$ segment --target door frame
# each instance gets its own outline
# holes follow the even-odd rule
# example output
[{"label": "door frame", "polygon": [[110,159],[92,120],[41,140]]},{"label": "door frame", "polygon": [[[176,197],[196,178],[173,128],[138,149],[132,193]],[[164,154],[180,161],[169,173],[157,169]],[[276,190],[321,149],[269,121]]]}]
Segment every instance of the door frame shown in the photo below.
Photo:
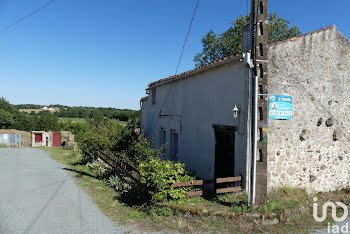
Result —
[{"label": "door frame", "polygon": [[214,175],[215,180],[217,178],[216,173],[216,151],[217,153],[216,146],[216,130],[219,129],[223,130],[223,131],[227,130],[229,132],[233,133],[234,138],[234,142],[233,161],[233,175],[231,176],[234,176],[235,170],[235,162],[237,157],[236,156],[237,149],[236,145],[237,139],[237,126],[222,125],[214,124],[213,123],[214,137]]}]

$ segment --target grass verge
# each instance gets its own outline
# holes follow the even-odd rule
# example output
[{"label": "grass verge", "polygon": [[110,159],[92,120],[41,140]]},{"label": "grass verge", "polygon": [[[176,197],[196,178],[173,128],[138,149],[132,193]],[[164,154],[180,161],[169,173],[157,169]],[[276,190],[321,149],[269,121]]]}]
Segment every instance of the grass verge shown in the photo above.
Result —
[{"label": "grass verge", "polygon": [[86,121],[86,119],[82,118],[73,118],[63,117],[59,117],[59,119],[60,121],[65,122],[71,121],[73,123],[85,123]]},{"label": "grass verge", "polygon": [[[103,213],[119,224],[126,224],[131,225],[136,229],[144,231],[169,231],[176,230],[182,232],[213,232],[236,233],[306,233],[311,230],[324,227],[330,220],[318,224],[312,217],[312,197],[309,197],[302,189],[284,188],[273,191],[269,194],[269,201],[267,205],[251,209],[246,204],[246,194],[228,194],[209,200],[201,198],[194,198],[178,201],[170,201],[162,205],[174,205],[183,206],[189,208],[194,207],[206,213],[211,210],[214,214],[209,216],[203,215],[194,215],[189,212],[182,212],[176,209],[170,209],[169,207],[149,206],[129,206],[119,201],[119,195],[114,189],[110,187],[106,181],[97,179],[92,170],[85,166],[80,164],[72,155],[72,150],[67,150],[59,148],[44,148],[51,154],[52,158],[66,166],[72,173],[76,181],[92,199]],[[222,212],[244,214],[258,214],[262,216],[273,213],[280,217],[280,222],[275,225],[263,225],[248,218],[239,219],[239,221],[222,216],[214,215],[217,211]],[[344,190],[334,193],[318,194],[319,201],[341,201],[349,206],[350,200],[349,191]]]}]

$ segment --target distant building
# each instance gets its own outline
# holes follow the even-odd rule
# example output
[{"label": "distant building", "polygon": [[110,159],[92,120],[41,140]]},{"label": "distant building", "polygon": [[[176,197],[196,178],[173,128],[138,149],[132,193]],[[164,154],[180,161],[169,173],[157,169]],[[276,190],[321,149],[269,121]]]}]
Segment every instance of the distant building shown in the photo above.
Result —
[{"label": "distant building", "polygon": [[19,109],[20,112],[24,112],[29,114],[33,112],[36,114],[42,111],[48,111],[52,113],[57,112],[61,111],[60,110],[60,108],[58,107],[49,107],[45,106],[39,109]]}]

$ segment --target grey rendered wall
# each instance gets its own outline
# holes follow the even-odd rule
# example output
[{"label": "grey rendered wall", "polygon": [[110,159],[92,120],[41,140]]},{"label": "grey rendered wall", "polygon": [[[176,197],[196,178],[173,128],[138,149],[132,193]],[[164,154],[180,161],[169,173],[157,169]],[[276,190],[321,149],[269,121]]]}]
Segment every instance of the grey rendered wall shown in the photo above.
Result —
[{"label": "grey rendered wall", "polygon": [[[248,74],[242,61],[236,61],[196,74],[191,77],[173,83],[169,97],[164,106],[162,113],[164,115],[181,115],[179,116],[169,116],[159,117],[159,113],[161,106],[169,91],[170,84],[163,85],[157,87],[156,96],[156,104],[152,105],[151,92],[147,101],[143,102],[142,111],[142,129],[146,135],[153,138],[155,147],[159,146],[159,136],[160,128],[165,128],[166,132],[166,141],[169,142],[171,129],[175,130],[179,135],[179,149],[178,160],[184,162],[188,169],[196,171],[198,175],[205,179],[210,179],[214,178],[215,139],[213,124],[232,126],[237,126],[235,141],[236,146],[235,153],[236,157],[235,164],[235,175],[245,175],[246,151],[246,119],[248,99],[246,91],[248,87],[247,79]],[[235,104],[241,108],[240,115],[238,120],[234,120],[232,110]],[[169,143],[166,147],[166,154],[165,158],[169,160],[170,150]]]},{"label": "grey rendered wall", "polygon": [[[304,188],[308,191],[332,191],[340,188],[349,187],[350,175],[349,141],[350,137],[350,42],[334,28],[328,30],[315,33],[294,41],[280,43],[269,48],[269,77],[268,86],[270,94],[278,94],[291,95],[293,99],[293,116],[291,120],[269,120],[268,125],[268,185],[269,189],[282,186],[296,186]],[[332,118],[327,123],[332,126],[326,126],[326,120]]]}]

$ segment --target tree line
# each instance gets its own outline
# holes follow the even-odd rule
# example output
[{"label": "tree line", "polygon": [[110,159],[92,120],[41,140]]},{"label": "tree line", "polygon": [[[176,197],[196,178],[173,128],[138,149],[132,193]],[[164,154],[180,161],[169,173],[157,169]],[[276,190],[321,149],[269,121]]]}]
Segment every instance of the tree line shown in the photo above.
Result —
[{"label": "tree line", "polygon": [[121,121],[127,121],[132,119],[139,123],[139,111],[127,110],[120,110],[112,108],[72,107],[67,107],[56,105],[54,105],[63,109],[63,111],[52,113],[48,111],[43,111],[34,115],[20,112],[18,109],[22,109],[22,107],[29,107],[28,110],[35,106],[25,105],[12,105],[4,98],[0,98],[0,129],[15,129],[25,131],[33,131],[37,130],[48,131],[70,131],[75,134],[78,139],[86,132],[89,127],[89,123],[74,123],[70,121],[60,121],[58,117],[82,118],[93,119],[118,119]]},{"label": "tree line", "polygon": [[[101,115],[109,119],[114,119],[122,121],[127,121],[130,119],[136,118],[139,114],[139,111],[132,110],[128,109],[119,109],[108,107],[107,108],[101,107],[85,107],[81,106],[77,107],[73,107],[62,105],[57,104],[48,106],[52,107],[57,107],[61,110],[53,114],[58,117],[75,118],[93,118],[99,115]],[[23,109],[39,109],[43,106],[32,104],[21,104],[17,105],[13,105],[14,108],[18,110]],[[34,111],[29,114],[34,115],[36,114]]]},{"label": "tree line", "polygon": [[93,118],[99,115],[101,115],[106,118],[110,119],[114,119],[122,121],[127,121],[130,119],[136,118],[140,114],[139,111],[132,110],[128,109],[118,109],[109,107],[107,108],[97,107],[99,108],[93,107],[69,107],[65,106],[55,105],[55,107],[59,107],[61,111],[53,113],[58,117],[77,118]]}]

